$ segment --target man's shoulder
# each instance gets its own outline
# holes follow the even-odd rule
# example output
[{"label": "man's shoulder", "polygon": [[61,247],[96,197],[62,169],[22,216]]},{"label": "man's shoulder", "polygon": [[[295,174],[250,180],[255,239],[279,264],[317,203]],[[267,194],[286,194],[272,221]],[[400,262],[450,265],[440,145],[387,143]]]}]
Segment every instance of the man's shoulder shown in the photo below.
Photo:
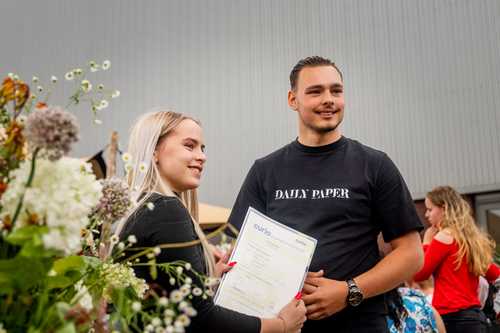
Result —
[{"label": "man's shoulder", "polygon": [[383,151],[372,147],[362,143],[354,139],[348,138],[346,138],[347,142],[347,144],[350,150],[358,154],[360,153],[367,157],[378,158],[383,158],[387,157],[387,154]]},{"label": "man's shoulder", "polygon": [[283,158],[289,153],[292,144],[290,143],[262,157],[256,159],[255,162],[256,165],[266,165],[273,164],[277,161]]}]

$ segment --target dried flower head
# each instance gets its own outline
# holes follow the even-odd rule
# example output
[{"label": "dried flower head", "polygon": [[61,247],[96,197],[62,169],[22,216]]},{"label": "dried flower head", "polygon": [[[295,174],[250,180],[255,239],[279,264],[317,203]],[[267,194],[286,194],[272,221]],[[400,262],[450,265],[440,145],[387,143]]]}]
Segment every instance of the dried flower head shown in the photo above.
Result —
[{"label": "dried flower head", "polygon": [[94,217],[103,222],[113,223],[123,217],[126,213],[131,204],[131,201],[129,195],[128,186],[122,180],[115,178],[110,178],[112,179],[101,180],[102,190],[102,196],[98,204],[93,213]]},{"label": "dried flower head", "polygon": [[29,115],[26,121],[26,128],[25,132],[31,150],[38,149],[42,149],[50,160],[57,160],[70,151],[73,143],[78,141],[78,134],[79,130],[76,117],[72,114],[59,107],[50,107],[36,110]]}]

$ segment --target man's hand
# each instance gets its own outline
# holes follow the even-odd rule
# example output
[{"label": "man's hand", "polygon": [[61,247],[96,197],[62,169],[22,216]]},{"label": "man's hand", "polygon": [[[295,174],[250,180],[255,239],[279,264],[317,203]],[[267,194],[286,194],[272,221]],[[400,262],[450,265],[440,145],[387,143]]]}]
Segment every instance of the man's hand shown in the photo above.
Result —
[{"label": "man's hand", "polygon": [[302,298],[306,305],[308,319],[313,320],[319,320],[330,316],[344,309],[347,305],[346,301],[348,293],[348,287],[346,282],[329,279],[323,277],[323,272],[322,270],[318,272],[308,272],[303,289],[304,296]]}]

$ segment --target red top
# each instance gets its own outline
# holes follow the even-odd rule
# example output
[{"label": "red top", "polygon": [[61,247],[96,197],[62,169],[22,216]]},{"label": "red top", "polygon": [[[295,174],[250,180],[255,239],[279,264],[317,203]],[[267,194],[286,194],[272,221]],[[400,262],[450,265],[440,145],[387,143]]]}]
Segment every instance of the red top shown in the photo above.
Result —
[{"label": "red top", "polygon": [[[429,278],[432,273],[434,277],[434,291],[432,304],[440,314],[445,314],[454,312],[471,307],[480,307],[480,302],[478,298],[478,289],[479,277],[469,272],[465,257],[463,259],[458,270],[455,269],[456,265],[455,261],[458,250],[458,246],[456,242],[449,244],[442,243],[434,238],[429,245],[424,245],[425,260],[423,268],[413,277],[417,281],[421,281]],[[496,281],[500,274],[500,269],[491,263],[484,277],[490,282]]]}]

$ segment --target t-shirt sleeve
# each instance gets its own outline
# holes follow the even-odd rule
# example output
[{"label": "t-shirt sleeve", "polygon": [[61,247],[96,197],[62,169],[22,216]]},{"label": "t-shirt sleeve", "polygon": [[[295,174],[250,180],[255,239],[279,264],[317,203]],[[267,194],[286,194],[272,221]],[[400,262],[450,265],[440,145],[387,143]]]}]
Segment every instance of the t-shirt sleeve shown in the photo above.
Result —
[{"label": "t-shirt sleeve", "polygon": [[414,277],[415,282],[422,281],[428,279],[436,269],[444,260],[448,256],[451,249],[451,244],[445,244],[439,241],[434,238],[429,245],[424,245],[424,264],[422,268]]},{"label": "t-shirt sleeve", "polygon": [[[194,233],[191,218],[180,202],[173,200],[163,200],[155,202],[155,209],[149,213],[148,230],[151,246],[191,241],[197,239]],[[233,332],[258,333],[260,329],[260,318],[246,315],[224,308],[215,305],[211,297],[206,298],[193,296],[191,300],[193,306],[197,311],[197,315],[192,318],[191,326],[194,331],[219,332]],[[162,249],[156,260],[160,263],[165,262],[182,261],[189,262],[193,269],[186,272],[193,280],[193,285],[203,289],[202,283],[192,271],[193,270],[200,273],[204,273],[204,257],[199,245],[176,248],[170,248]],[[169,276],[158,269],[157,283],[163,286],[169,286]]]},{"label": "t-shirt sleeve", "polygon": [[493,263],[489,265],[487,272],[486,271],[485,278],[489,281],[487,282],[493,283],[497,280],[500,275],[500,270],[498,266],[495,264]]},{"label": "t-shirt sleeve", "polygon": [[376,175],[373,193],[373,202],[376,219],[379,223],[385,241],[387,242],[404,235],[411,231],[418,230],[422,230],[423,226],[416,212],[415,206],[410,193],[403,178],[395,165],[387,155],[383,153]]},{"label": "t-shirt sleeve", "polygon": [[250,206],[265,214],[266,212],[266,199],[265,194],[262,188],[262,185],[259,173],[259,166],[256,161],[248,173],[238,195],[230,215],[228,222],[234,226],[239,230],[242,225],[248,209]]}]

